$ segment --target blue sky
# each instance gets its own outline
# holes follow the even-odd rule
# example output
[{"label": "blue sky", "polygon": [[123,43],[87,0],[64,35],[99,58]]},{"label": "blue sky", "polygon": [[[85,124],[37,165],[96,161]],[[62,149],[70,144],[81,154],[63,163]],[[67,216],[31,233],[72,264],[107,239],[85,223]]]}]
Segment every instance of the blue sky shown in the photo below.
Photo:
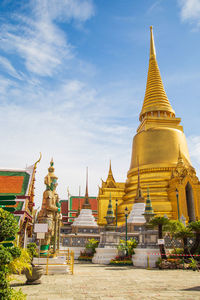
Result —
[{"label": "blue sky", "polygon": [[145,91],[149,54],[149,26],[153,24],[158,64],[168,97],[179,118],[181,116],[193,164],[200,176],[200,121],[199,117],[200,81],[200,0],[92,0],[38,0],[20,1],[2,0],[0,4],[0,133],[1,144],[0,151],[0,168],[23,168],[37,160],[40,150],[44,156],[38,167],[35,193],[37,205],[41,204],[44,187],[43,181],[52,155],[55,162],[56,173],[59,178],[58,192],[62,199],[67,197],[67,186],[72,194],[78,194],[79,184],[83,195],[85,184],[85,167],[89,166],[89,193],[96,196],[100,178],[106,179],[110,158],[116,180],[125,181],[130,162],[132,139],[139,124],[138,116],[141,109]]}]

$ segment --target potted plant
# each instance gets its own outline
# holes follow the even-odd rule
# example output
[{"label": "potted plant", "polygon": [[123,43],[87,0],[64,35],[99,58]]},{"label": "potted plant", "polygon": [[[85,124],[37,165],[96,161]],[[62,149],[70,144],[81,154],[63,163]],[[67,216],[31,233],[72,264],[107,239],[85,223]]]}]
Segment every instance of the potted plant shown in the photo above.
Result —
[{"label": "potted plant", "polygon": [[37,253],[36,249],[37,247],[35,243],[29,243],[27,246],[27,250],[29,254],[31,263],[31,271],[27,269],[25,269],[25,275],[27,279],[26,284],[33,285],[42,283],[40,279],[43,274],[43,270],[44,271],[42,266],[35,266],[33,263],[33,258],[36,257],[37,257]]},{"label": "potted plant", "polygon": [[135,239],[132,238],[126,242],[125,240],[120,240],[120,242],[117,248],[118,249],[118,253],[119,257],[125,257],[130,256],[134,254],[135,254],[134,249],[135,248],[137,247],[137,243]]},{"label": "potted plant", "polygon": [[85,247],[86,248],[85,252],[87,253],[85,254],[92,255],[95,253],[95,249],[98,247],[99,241],[94,239],[94,238],[90,239],[89,239]]}]

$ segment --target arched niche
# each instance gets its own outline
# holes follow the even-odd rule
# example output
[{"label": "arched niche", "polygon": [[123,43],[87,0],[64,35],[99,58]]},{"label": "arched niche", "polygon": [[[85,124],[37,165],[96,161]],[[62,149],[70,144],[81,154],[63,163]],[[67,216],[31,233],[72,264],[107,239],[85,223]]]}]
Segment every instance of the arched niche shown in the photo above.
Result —
[{"label": "arched niche", "polygon": [[185,187],[186,199],[187,209],[189,220],[189,222],[192,222],[196,220],[195,215],[194,199],[192,186],[191,186],[190,182],[187,182],[186,186]]}]

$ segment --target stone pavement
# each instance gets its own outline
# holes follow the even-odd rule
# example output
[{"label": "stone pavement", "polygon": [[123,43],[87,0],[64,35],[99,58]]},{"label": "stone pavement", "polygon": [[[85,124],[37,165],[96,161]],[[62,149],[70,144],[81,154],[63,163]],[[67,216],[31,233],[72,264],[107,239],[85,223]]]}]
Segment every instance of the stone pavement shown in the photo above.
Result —
[{"label": "stone pavement", "polygon": [[[112,299],[117,300],[132,299],[136,300],[151,299],[182,299],[192,300],[196,299],[200,300],[200,272],[177,270],[154,270],[136,269],[132,267],[124,267],[106,266],[90,264],[75,264],[74,275],[51,275],[47,276],[43,275],[42,280],[42,284],[34,286],[30,286],[22,285],[21,287],[23,292],[27,294],[27,300],[55,300],[59,299],[74,300],[90,299],[107,300]],[[24,282],[26,278],[23,276],[16,276],[19,278]]]}]

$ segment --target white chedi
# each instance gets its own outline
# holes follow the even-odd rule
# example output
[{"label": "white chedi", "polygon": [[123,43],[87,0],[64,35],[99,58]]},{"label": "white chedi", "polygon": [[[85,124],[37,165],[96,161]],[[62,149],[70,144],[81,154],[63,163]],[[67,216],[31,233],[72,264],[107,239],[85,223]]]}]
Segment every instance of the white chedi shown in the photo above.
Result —
[{"label": "white chedi", "polygon": [[72,225],[72,226],[83,227],[98,227],[96,220],[95,222],[95,218],[92,214],[92,210],[90,209],[82,209],[80,212],[79,216],[76,218]]},{"label": "white chedi", "polygon": [[145,211],[145,203],[134,203],[131,211],[128,218],[127,223],[136,224],[141,224],[141,225],[145,223],[146,223],[146,221],[143,215]]}]

